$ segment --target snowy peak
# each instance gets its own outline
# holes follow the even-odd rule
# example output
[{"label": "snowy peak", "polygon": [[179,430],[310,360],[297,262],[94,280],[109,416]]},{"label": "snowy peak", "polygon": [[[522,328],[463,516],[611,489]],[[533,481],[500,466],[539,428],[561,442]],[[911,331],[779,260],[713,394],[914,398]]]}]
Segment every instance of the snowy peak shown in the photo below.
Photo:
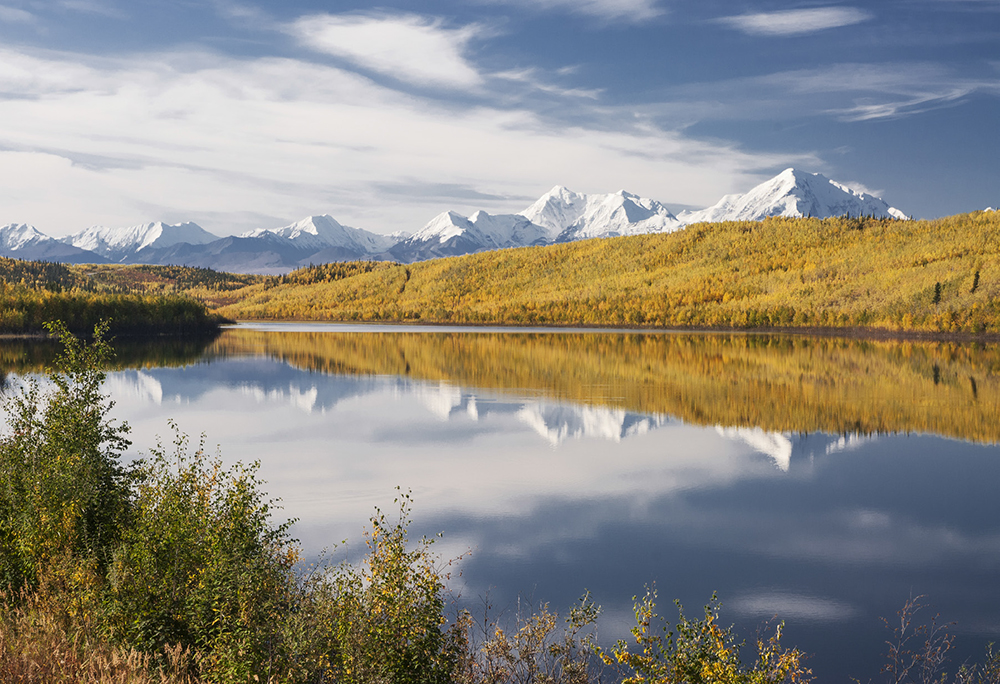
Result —
[{"label": "snowy peak", "polygon": [[65,243],[78,248],[91,251],[113,261],[120,261],[135,255],[138,251],[149,248],[163,248],[185,243],[195,245],[207,244],[219,239],[216,235],[209,233],[193,222],[174,224],[166,224],[162,222],[153,222],[122,228],[113,228],[102,226],[94,226],[60,239]]},{"label": "snowy peak", "polygon": [[516,247],[547,243],[548,232],[542,227],[532,222],[524,216],[516,214],[491,215],[484,211],[477,211],[468,220],[485,243],[493,243],[497,248]]},{"label": "snowy peak", "polygon": [[35,245],[41,242],[52,241],[52,239],[40,232],[33,226],[26,224],[16,224],[12,223],[0,227],[0,249],[7,251],[13,251],[25,248],[30,245]]},{"label": "snowy peak", "polygon": [[533,223],[543,227],[548,231],[550,238],[554,239],[568,227],[578,222],[585,212],[587,205],[587,196],[573,192],[562,186],[557,185],[520,213]]},{"label": "snowy peak", "polygon": [[728,195],[715,205],[704,210],[682,213],[679,218],[685,223],[733,221],[758,221],[771,216],[801,217],[806,216],[825,218],[848,215],[853,216],[868,215],[889,218],[906,218],[905,214],[889,205],[881,199],[833,181],[818,173],[812,174],[790,168],[741,195]]},{"label": "snowy peak", "polygon": [[434,217],[423,227],[406,240],[410,242],[433,242],[444,243],[453,238],[458,237],[470,231],[472,226],[471,222],[465,217],[453,211],[446,211]]},{"label": "snowy peak", "polygon": [[562,242],[590,238],[668,232],[681,228],[683,224],[661,203],[622,190],[608,194],[586,195],[573,192],[561,186],[556,186],[523,212],[524,216],[548,230],[550,239]]},{"label": "snowy peak", "polygon": [[263,237],[267,234],[273,234],[288,240],[297,247],[304,250],[312,249],[317,251],[332,248],[345,250],[360,256],[383,252],[398,241],[391,236],[380,235],[365,230],[342,225],[329,215],[317,215],[307,217],[291,225],[272,229],[260,229],[244,233],[239,237]]},{"label": "snowy peak", "polygon": [[102,263],[106,260],[97,254],[62,242],[45,235],[32,226],[25,224],[8,224],[0,228],[0,256],[12,257],[29,260],[39,260],[70,263]]},{"label": "snowy peak", "polygon": [[519,214],[491,215],[484,211],[478,211],[470,217],[465,217],[452,210],[436,216],[420,230],[392,247],[388,252],[396,259],[410,262],[425,259],[472,253],[487,250],[518,247],[548,243],[548,231]]},{"label": "snowy peak", "polygon": [[484,211],[477,211],[470,217],[465,217],[453,211],[448,211],[436,216],[421,229],[405,241],[410,243],[429,242],[444,244],[456,238],[462,238],[480,243],[484,249],[496,249],[510,247],[524,246],[545,240],[546,232],[542,227],[534,224],[525,217],[517,214],[491,215]]}]

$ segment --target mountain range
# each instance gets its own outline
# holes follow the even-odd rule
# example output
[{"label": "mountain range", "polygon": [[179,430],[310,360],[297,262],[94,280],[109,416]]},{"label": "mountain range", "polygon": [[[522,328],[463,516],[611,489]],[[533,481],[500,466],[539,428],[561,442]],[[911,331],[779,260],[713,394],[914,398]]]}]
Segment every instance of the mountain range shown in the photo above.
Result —
[{"label": "mountain range", "polygon": [[0,256],[71,263],[167,264],[203,267],[232,272],[277,274],[310,264],[363,259],[399,261],[405,263],[490,250],[589,239],[676,231],[699,222],[758,221],[771,216],[803,217],[870,216],[904,219],[907,215],[880,199],[819,175],[788,169],[744,194],[728,195],[709,208],[674,214],[660,202],[623,191],[607,194],[580,194],[558,185],[518,214],[490,214],[481,210],[467,217],[450,210],[440,214],[413,234],[402,232],[385,235],[343,225],[328,215],[313,216],[280,228],[256,230],[221,238],[192,223],[169,224],[157,222],[122,228],[95,226],[62,238],[50,238],[26,223],[0,226]]}]

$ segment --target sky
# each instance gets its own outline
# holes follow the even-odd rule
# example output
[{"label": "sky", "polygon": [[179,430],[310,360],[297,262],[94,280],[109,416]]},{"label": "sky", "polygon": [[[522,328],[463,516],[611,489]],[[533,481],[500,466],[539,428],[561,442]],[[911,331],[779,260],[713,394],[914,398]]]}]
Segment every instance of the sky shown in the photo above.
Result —
[{"label": "sky", "polygon": [[309,0],[0,0],[0,223],[27,223],[56,238],[95,225],[122,227],[152,221],[193,221],[219,236],[286,225],[309,215],[329,214],[342,223],[380,233],[415,231],[441,211],[508,213],[520,211],[557,184],[584,193],[631,192],[658,200],[675,212],[713,205],[724,194],[746,191],[788,167],[814,172],[877,195],[913,217],[930,218],[1000,205],[1000,0],[878,0],[848,3],[818,0],[397,0],[379,4]]}]

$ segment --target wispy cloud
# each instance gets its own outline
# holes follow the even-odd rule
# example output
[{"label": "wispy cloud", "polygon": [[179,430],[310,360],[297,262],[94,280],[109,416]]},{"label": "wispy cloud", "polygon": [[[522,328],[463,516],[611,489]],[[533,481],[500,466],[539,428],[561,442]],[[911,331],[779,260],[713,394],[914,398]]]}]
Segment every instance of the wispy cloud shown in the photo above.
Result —
[{"label": "wispy cloud", "polygon": [[617,21],[632,22],[642,21],[663,15],[665,11],[658,0],[483,0],[500,4],[509,4],[522,6],[530,10],[559,11],[567,12]]},{"label": "wispy cloud", "polygon": [[765,80],[792,93],[807,96],[820,96],[826,107],[824,112],[846,121],[900,118],[956,104],[977,91],[1000,96],[1000,80],[989,80],[962,78],[941,65],[924,63],[909,64],[844,64],[822,69],[786,72],[769,76]]},{"label": "wispy cloud", "polygon": [[110,4],[96,0],[58,0],[57,5],[68,10],[85,13],[102,15],[107,17],[120,19],[126,17],[122,12]]},{"label": "wispy cloud", "polygon": [[[642,122],[606,127],[599,104],[580,97],[565,100],[579,116],[572,125],[533,109],[486,102],[467,107],[393,90],[344,69],[303,60],[270,58],[227,58],[216,53],[177,52],[98,59],[74,53],[32,53],[0,48],[0,113],[0,202],[7,220],[30,221],[49,234],[61,235],[91,224],[128,225],[147,220],[209,220],[204,226],[222,235],[263,226],[246,224],[247,216],[272,216],[292,220],[311,213],[331,213],[343,222],[377,231],[414,230],[443,209],[506,211],[523,210],[524,197],[537,196],[557,182],[588,193],[621,187],[668,202],[678,196],[707,205],[733,187],[751,187],[760,169],[784,164],[788,157],[744,152],[729,143],[701,141]],[[450,202],[427,194],[412,181],[419,178],[455,195]],[[54,187],[59,187],[60,202],[51,201]],[[386,184],[395,184],[392,196],[385,195]]]},{"label": "wispy cloud", "polygon": [[491,73],[491,77],[529,86],[530,88],[544,93],[565,97],[583,98],[595,100],[601,96],[603,89],[566,88],[547,82],[539,73],[537,69],[531,68],[512,70]]},{"label": "wispy cloud", "polygon": [[739,15],[720,18],[718,22],[751,35],[776,36],[802,35],[835,28],[857,24],[871,19],[875,16],[867,11],[850,7],[823,7]]},{"label": "wispy cloud", "polygon": [[29,23],[35,21],[35,15],[25,10],[4,5],[0,5],[0,22],[17,23]]},{"label": "wispy cloud", "polygon": [[966,77],[943,65],[932,63],[888,63],[884,64],[842,63],[821,68],[793,70],[745,78],[696,84],[673,89],[670,100],[648,105],[642,111],[668,122],[692,124],[704,120],[789,120],[803,117],[824,116],[846,121],[901,118],[944,107],[955,106],[976,93],[1000,97],[1000,78],[989,76],[982,78]]},{"label": "wispy cloud", "polygon": [[483,79],[478,71],[464,56],[468,42],[482,31],[475,25],[454,29],[444,27],[441,21],[415,15],[339,15],[321,14],[303,17],[290,25],[289,30],[301,43],[314,50],[335,56],[366,69],[401,81],[447,88],[466,88],[480,84]]}]

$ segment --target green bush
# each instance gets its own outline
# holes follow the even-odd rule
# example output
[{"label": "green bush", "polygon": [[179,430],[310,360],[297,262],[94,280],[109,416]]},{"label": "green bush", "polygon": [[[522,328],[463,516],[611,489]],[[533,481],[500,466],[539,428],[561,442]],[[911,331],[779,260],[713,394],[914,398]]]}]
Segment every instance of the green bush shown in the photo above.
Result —
[{"label": "green bush", "polygon": [[656,589],[649,589],[642,599],[636,599],[634,610],[637,625],[631,629],[633,645],[621,639],[609,652],[600,652],[605,664],[618,667],[625,684],[792,684],[811,681],[811,671],[803,665],[804,654],[797,649],[783,649],[780,642],[783,624],[779,623],[771,637],[757,636],[757,653],[754,662],[748,665],[741,661],[741,643],[737,642],[732,628],[719,625],[719,604],[715,596],[705,608],[703,619],[689,619],[678,602],[679,620],[673,629],[656,613]]},{"label": "green bush", "polygon": [[399,506],[399,518],[393,523],[378,509],[365,536],[368,553],[359,565],[344,564],[321,570],[308,580],[304,598],[314,642],[319,642],[321,654],[318,660],[336,681],[353,683],[390,682],[401,684],[442,684],[455,681],[467,649],[462,622],[447,627],[445,581],[448,575],[436,567],[437,557],[431,553],[432,539],[423,538],[411,549],[407,542],[410,496],[402,493],[395,501]]},{"label": "green bush", "polygon": [[255,474],[257,464],[224,469],[219,459],[207,459],[203,443],[191,456],[187,455],[188,439],[175,428],[174,454],[170,456],[160,447],[152,451],[152,459],[138,467],[131,523],[124,531],[110,568],[106,622],[113,640],[153,654],[174,643],[191,647],[201,654],[201,671],[215,681],[246,682],[254,675],[274,675],[282,671],[287,657],[280,639],[282,621],[291,611],[295,581],[292,569],[299,556],[287,533],[290,522],[273,529],[270,525],[270,504],[264,501]]},{"label": "green bush", "polygon": [[113,405],[100,391],[106,374],[100,368],[112,353],[104,338],[106,324],[97,326],[92,344],[84,345],[60,324],[49,324],[47,328],[61,339],[65,349],[55,362],[55,369],[48,377],[53,387],[42,389],[39,382],[30,378],[20,394],[7,400],[10,433],[0,441],[0,584],[18,588],[37,585],[40,570],[56,565],[70,556],[91,566],[99,573],[104,571],[129,519],[132,473],[120,464],[121,455],[129,445],[127,424],[117,424],[107,416]]}]

